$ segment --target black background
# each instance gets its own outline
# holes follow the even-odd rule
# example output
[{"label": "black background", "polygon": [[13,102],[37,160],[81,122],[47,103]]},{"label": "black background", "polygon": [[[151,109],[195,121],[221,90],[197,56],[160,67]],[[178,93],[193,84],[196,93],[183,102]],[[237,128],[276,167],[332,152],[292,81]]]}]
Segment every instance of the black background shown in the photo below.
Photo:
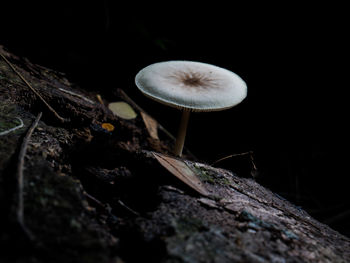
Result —
[{"label": "black background", "polygon": [[[17,55],[24,56],[36,63],[67,73],[69,79],[85,89],[99,92],[108,100],[113,101],[113,90],[123,88],[134,100],[175,135],[180,113],[143,97],[134,85],[134,77],[139,70],[152,63],[169,60],[192,60],[210,63],[229,69],[242,77],[248,85],[248,97],[239,105],[229,110],[221,112],[192,114],[186,144],[196,156],[208,162],[236,153],[253,151],[262,184],[304,208],[320,220],[327,222],[346,235],[350,235],[349,219],[350,209],[348,190],[348,114],[347,105],[348,47],[345,8],[341,6],[322,4],[260,4],[234,1],[224,5],[218,2],[198,3],[164,2],[160,4],[118,3],[106,0],[86,3],[77,1],[48,1],[38,4],[11,1],[6,7],[2,2],[0,24],[0,43]],[[249,176],[250,164],[248,157],[235,157],[219,164],[244,176]],[[337,215],[342,215],[339,220],[326,221]]]}]

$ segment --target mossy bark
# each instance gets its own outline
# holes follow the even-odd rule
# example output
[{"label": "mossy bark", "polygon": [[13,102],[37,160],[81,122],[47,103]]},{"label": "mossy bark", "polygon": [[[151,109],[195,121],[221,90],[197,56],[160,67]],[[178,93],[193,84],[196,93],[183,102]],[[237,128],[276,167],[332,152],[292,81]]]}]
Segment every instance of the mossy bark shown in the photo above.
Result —
[{"label": "mossy bark", "polygon": [[[160,141],[150,138],[140,115],[134,120],[124,120],[115,116],[96,100],[96,94],[75,87],[62,74],[31,63],[10,53],[0,46],[0,51],[60,115],[71,121],[63,123],[38,99],[4,61],[0,59],[0,132],[19,124],[18,117],[23,121],[23,127],[0,137],[0,201],[2,215],[0,219],[1,262],[350,262],[350,240],[311,217],[307,213],[263,187],[252,179],[242,178],[232,172],[205,165],[184,151],[183,158],[209,191],[210,195],[202,196],[173,176],[157,162],[150,151],[156,151],[163,154],[171,154],[174,142],[165,133],[159,132]],[[42,119],[31,137],[26,154],[24,174],[24,222],[35,238],[30,241],[16,223],[16,183],[14,179],[20,146],[25,134],[38,112],[43,112]],[[106,131],[100,126],[104,122],[112,123],[116,129],[112,132]],[[111,100],[124,100],[123,93],[116,92]]]}]

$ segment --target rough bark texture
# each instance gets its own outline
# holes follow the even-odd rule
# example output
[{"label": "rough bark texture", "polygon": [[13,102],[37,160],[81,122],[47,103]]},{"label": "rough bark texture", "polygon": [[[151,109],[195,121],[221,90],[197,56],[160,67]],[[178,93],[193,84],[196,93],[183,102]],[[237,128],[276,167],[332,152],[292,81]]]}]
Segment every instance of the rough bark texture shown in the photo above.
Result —
[{"label": "rough bark texture", "polygon": [[[139,116],[131,121],[118,118],[96,100],[96,94],[90,94],[72,85],[62,74],[34,64],[10,54],[0,46],[0,51],[57,112],[70,121],[62,123],[54,115],[23,82],[4,60],[0,58],[0,133],[18,125],[21,118],[24,126],[0,137],[0,193],[1,217],[0,222],[1,262],[350,262],[350,240],[312,218],[307,213],[260,185],[252,179],[241,178],[232,172],[202,164],[185,150],[182,160],[196,175],[209,193],[204,196],[182,182],[160,165],[151,151],[167,154],[171,152],[172,139],[159,129],[160,140],[152,139],[149,135],[138,108],[133,105]],[[24,228],[19,225],[15,216],[18,209],[16,171],[19,150],[25,134],[39,112],[43,112],[42,118],[30,139],[24,162]],[[111,123],[116,127],[112,133],[100,128],[103,122]],[[121,92],[116,92],[114,100],[127,100]],[[25,230],[31,231],[32,237]]]}]

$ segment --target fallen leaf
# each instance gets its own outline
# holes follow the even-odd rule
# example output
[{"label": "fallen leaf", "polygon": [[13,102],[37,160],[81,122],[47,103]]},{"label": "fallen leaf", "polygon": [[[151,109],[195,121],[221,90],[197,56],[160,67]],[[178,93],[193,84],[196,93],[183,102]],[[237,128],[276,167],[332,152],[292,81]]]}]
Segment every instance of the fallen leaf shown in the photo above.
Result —
[{"label": "fallen leaf", "polygon": [[179,179],[195,190],[199,193],[205,196],[209,196],[209,193],[202,182],[194,172],[194,171],[190,169],[186,163],[180,160],[158,153],[152,152],[154,156],[162,166],[166,168],[169,172],[176,176]]},{"label": "fallen leaf", "polygon": [[151,138],[158,140],[159,140],[158,133],[158,122],[147,114],[143,112],[141,112],[141,115],[146,127],[149,134]]},{"label": "fallen leaf", "polygon": [[136,113],[130,105],[125,102],[113,102],[109,104],[108,107],[115,115],[121,118],[129,120],[132,119],[136,118],[137,114]]}]

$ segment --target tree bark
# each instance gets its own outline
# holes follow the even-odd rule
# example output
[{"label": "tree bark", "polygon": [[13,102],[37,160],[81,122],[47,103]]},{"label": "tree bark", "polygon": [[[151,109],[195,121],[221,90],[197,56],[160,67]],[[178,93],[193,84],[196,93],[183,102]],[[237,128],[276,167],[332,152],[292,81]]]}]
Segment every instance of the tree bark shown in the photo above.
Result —
[{"label": "tree bark", "polygon": [[[202,163],[185,150],[182,159],[171,157],[174,140],[159,128],[159,140],[150,137],[140,113],[141,108],[133,104],[123,91],[116,91],[114,98],[105,98],[104,104],[99,103],[95,93],[85,91],[69,82],[64,75],[15,56],[0,46],[0,52],[8,61],[0,58],[0,200],[2,215],[0,221],[1,262],[350,262],[350,239],[314,219],[304,211],[265,188],[252,179],[242,178],[230,171],[210,166]],[[173,161],[173,168],[186,176],[175,164],[179,163],[187,167],[206,190],[199,192],[195,185],[179,179],[158,161],[153,151]],[[111,100],[116,101],[123,100],[128,102],[139,115],[134,119],[126,120],[117,117],[104,106]],[[19,153],[25,135],[40,111],[43,116],[29,139],[24,159],[23,182],[16,181]],[[16,216],[18,212],[18,183],[23,184],[23,221],[20,225]],[[19,74],[40,94],[50,107],[28,87]],[[102,123],[111,123],[115,128],[112,132],[102,128]],[[65,120],[60,120],[52,109]],[[10,68],[9,63],[18,71]]]}]

